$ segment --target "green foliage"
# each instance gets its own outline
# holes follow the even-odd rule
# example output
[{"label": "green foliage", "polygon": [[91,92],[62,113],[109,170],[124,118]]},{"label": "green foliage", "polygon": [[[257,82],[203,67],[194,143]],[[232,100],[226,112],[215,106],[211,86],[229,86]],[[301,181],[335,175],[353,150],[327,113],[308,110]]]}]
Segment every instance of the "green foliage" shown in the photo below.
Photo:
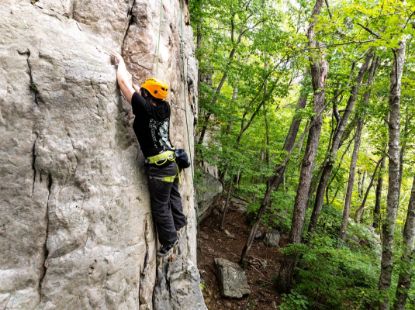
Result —
[{"label": "green foliage", "polygon": [[321,233],[322,234],[330,236],[334,240],[338,237],[340,229],[341,222],[342,216],[342,212],[339,210],[330,205],[325,205],[321,213],[319,220],[320,225],[319,226],[317,232],[317,234]]},{"label": "green foliage", "polygon": [[284,294],[282,298],[282,302],[280,306],[279,307],[280,310],[304,310],[309,309],[309,304],[308,300],[305,296],[298,293],[294,290],[289,294]]},{"label": "green foliage", "polygon": [[347,243],[350,248],[357,251],[362,249],[368,251],[373,254],[374,259],[380,257],[381,253],[381,245],[380,236],[375,233],[372,228],[370,228],[363,224],[358,224],[353,221],[350,221],[348,229],[348,234]]},{"label": "green foliage", "polygon": [[338,246],[337,241],[327,235],[323,236],[319,235],[312,239],[308,245],[289,245],[284,252],[287,254],[295,254],[301,256],[300,262],[298,268],[295,290],[302,296],[306,296],[311,308],[316,309],[366,309],[375,303],[378,297],[377,292],[377,283],[379,268],[378,263],[368,251],[353,251],[346,246]]},{"label": "green foliage", "polygon": [[[347,130],[347,134],[336,158],[332,158],[334,166],[317,230],[307,245],[291,245],[284,251],[297,254],[301,257],[294,291],[283,297],[282,309],[364,309],[376,301],[380,254],[380,239],[370,228],[375,197],[373,188],[369,193],[362,225],[350,221],[346,242],[338,240],[350,167],[357,118],[363,118],[364,126],[358,155],[357,170],[353,191],[351,216],[360,205],[377,161],[384,155],[388,144],[388,123],[391,65],[394,59],[394,50],[403,36],[415,34],[413,24],[415,8],[413,1],[329,1],[330,12],[325,5],[315,24],[316,39],[321,43],[319,49],[310,48],[306,34],[314,1],[226,0],[191,0],[189,4],[198,46],[197,53],[200,70],[198,140],[205,129],[208,133],[201,144],[196,145],[198,159],[217,167],[226,189],[233,183],[235,192],[249,201],[248,211],[252,215],[256,214],[266,189],[266,182],[275,172],[275,167],[284,161],[287,155],[282,149],[293,118],[302,120],[296,144],[285,171],[284,182],[272,195],[272,204],[263,217],[263,223],[287,234],[290,230],[301,165],[307,140],[307,125],[314,115],[312,104],[314,98],[309,73],[309,57],[323,52],[329,63],[329,72],[326,82],[322,129],[313,174],[312,186],[316,189],[321,166],[327,156],[334,133],[344,112],[358,72],[367,53],[372,50],[378,58],[378,66],[373,84],[368,85],[368,74],[365,74]],[[415,100],[415,68],[414,39],[408,41],[406,66],[402,82],[401,109],[402,146],[405,150],[402,186],[395,242],[401,245],[401,229],[404,223],[410,188],[410,176],[414,168]],[[384,183],[381,204],[384,219],[387,191],[387,165],[383,173]],[[307,107],[298,111],[294,108],[301,94],[307,95]],[[394,254],[395,261],[399,260],[401,248],[397,247]],[[368,105],[362,99],[369,90],[370,94]],[[309,204],[313,205],[314,193],[310,191]],[[413,284],[410,303],[414,301],[415,289]],[[308,207],[305,222],[312,211]],[[392,297],[395,286],[390,291]],[[396,284],[396,271],[393,278]]]},{"label": "green foliage", "polygon": [[35,94],[39,94],[39,92],[38,88],[36,84],[32,82],[30,85],[30,90]]},{"label": "green foliage", "polygon": [[264,222],[283,233],[287,233],[288,234],[291,228],[291,220],[296,192],[292,190],[288,190],[286,191],[278,191],[273,193],[272,198],[272,206],[267,216],[264,217]]}]

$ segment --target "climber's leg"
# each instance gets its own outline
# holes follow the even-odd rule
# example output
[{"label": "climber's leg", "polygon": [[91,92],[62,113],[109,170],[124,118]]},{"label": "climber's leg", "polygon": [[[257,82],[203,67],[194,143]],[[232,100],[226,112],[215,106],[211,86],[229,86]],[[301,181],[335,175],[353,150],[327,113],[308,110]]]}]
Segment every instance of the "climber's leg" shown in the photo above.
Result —
[{"label": "climber's leg", "polygon": [[178,179],[177,177],[175,181],[173,184],[170,194],[170,200],[169,202],[174,221],[174,224],[177,231],[179,230],[187,224],[186,218],[183,212],[181,197],[181,196],[178,189]]},{"label": "climber's leg", "polygon": [[169,203],[171,190],[174,183],[162,181],[161,178],[171,175],[171,169],[174,175],[175,171],[168,167],[163,168],[153,167],[148,167],[147,172],[149,177],[148,182],[150,195],[152,216],[157,230],[159,241],[163,245],[173,244],[177,239],[177,234],[172,213],[170,209]]}]

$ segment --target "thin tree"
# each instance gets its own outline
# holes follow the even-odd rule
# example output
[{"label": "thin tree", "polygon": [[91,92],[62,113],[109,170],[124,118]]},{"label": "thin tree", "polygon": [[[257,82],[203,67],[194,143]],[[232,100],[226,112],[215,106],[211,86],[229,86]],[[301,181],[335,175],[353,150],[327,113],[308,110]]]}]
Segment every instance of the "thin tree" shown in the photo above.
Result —
[{"label": "thin tree", "polygon": [[[240,259],[241,264],[244,264],[246,256],[250,249],[254,240],[260,222],[263,215],[270,205],[271,197],[272,192],[278,189],[283,180],[285,171],[293,150],[298,132],[301,124],[301,119],[295,115],[292,121],[284,143],[283,149],[286,155],[282,162],[275,166],[274,175],[269,178],[266,183],[267,185],[266,190],[259,209],[252,226],[245,245],[242,251]],[[307,100],[307,92],[303,89],[297,103],[296,112],[305,107]]]},{"label": "thin tree", "polygon": [[376,58],[372,63],[370,68],[369,73],[368,79],[366,84],[367,88],[364,94],[362,108],[363,111],[358,115],[357,121],[357,125],[355,137],[354,146],[352,157],[350,165],[348,183],[345,198],[345,203],[344,207],[343,212],[342,222],[340,230],[340,238],[344,239],[346,235],[352,195],[354,184],[355,175],[356,167],[360,145],[361,137],[363,129],[365,111],[368,105],[371,91],[370,86],[372,85],[377,67],[378,66],[379,58]]},{"label": "thin tree", "polygon": [[[230,25],[231,29],[230,31],[231,45],[232,47],[229,53],[226,64],[224,67],[221,78],[217,86],[214,91],[208,106],[214,106],[218,99],[224,85],[228,77],[229,70],[233,62],[238,48],[241,43],[244,36],[248,31],[251,31],[264,21],[263,20],[257,21],[254,25],[250,25],[251,21],[251,17],[253,16],[253,13],[249,13],[245,21],[244,20],[244,25],[249,25],[245,27],[241,28],[239,32],[236,31],[235,19],[237,18],[237,11],[233,11],[231,15],[230,20]],[[204,117],[203,122],[198,141],[198,144],[202,144],[206,133],[210,117],[211,117],[212,113],[211,111],[207,111]],[[250,9],[249,4],[244,7],[247,12]]]},{"label": "thin tree", "polygon": [[366,190],[361,203],[358,209],[356,210],[355,215],[355,221],[358,223],[360,223],[362,218],[368,195],[374,183],[374,181],[376,177],[379,166],[380,168],[381,163],[383,160],[383,158],[381,158],[376,165],[375,169],[371,177],[370,178],[369,184]]},{"label": "thin tree", "polygon": [[369,51],[366,56],[366,58],[360,69],[355,82],[351,89],[349,98],[345,110],[335,131],[334,134],[330,149],[327,155],[321,171],[319,182],[316,193],[313,210],[308,229],[309,232],[313,232],[317,224],[318,218],[321,212],[324,200],[324,194],[332,172],[339,148],[340,148],[342,139],[350,116],[353,111],[358,95],[359,90],[365,74],[369,67],[370,62],[373,60],[373,52]]},{"label": "thin tree", "polygon": [[383,181],[383,172],[385,168],[385,158],[383,158],[380,168],[377,183],[375,194],[375,205],[373,215],[373,225],[372,225],[375,229],[379,228],[381,219],[381,203],[382,199]]},{"label": "thin tree", "polygon": [[[259,90],[246,107],[243,116],[241,120],[240,129],[238,134],[236,140],[235,148],[238,150],[240,146],[242,137],[252,124],[256,117],[260,113],[261,108],[266,107],[266,103],[272,98],[272,95],[280,80],[282,75],[276,80],[271,83],[268,88],[268,79],[273,71],[277,69],[278,65],[275,65],[272,69],[267,72],[264,78]],[[238,179],[235,175],[231,175],[228,188],[227,197],[222,213],[221,227],[222,231],[224,228],[227,211],[233,192],[236,179]],[[258,98],[261,92],[263,92],[262,98],[250,116],[247,121],[246,118],[250,109],[255,102]],[[226,164],[224,171],[228,170],[230,164]],[[225,175],[223,173],[221,183],[224,184],[224,179]],[[289,60],[287,59],[284,66],[287,65]],[[293,79],[291,79],[289,83],[290,84]]]},{"label": "thin tree", "polygon": [[415,249],[415,177],[414,175],[411,195],[408,208],[407,215],[403,232],[403,252],[401,257],[401,261],[402,267],[399,276],[394,307],[395,310],[401,310],[405,309],[406,302],[408,297],[408,293],[411,286],[411,278],[412,274],[411,270],[414,263]]},{"label": "thin tree", "polygon": [[[322,122],[322,114],[325,104],[325,87],[328,70],[328,65],[323,52],[319,49],[320,45],[315,36],[315,25],[325,0],[316,0],[311,17],[311,21],[307,33],[309,46],[312,51],[310,55],[310,60],[312,83],[314,95],[313,102],[313,108],[314,114],[311,120],[307,143],[301,167],[299,183],[296,196],[289,239],[289,243],[300,243],[304,224],[305,210],[306,210],[313,169],[321,132]],[[279,276],[279,286],[282,291],[287,291],[291,288],[294,269],[297,261],[297,257],[289,256],[285,256],[280,269]]]},{"label": "thin tree", "polygon": [[394,58],[391,73],[391,81],[389,101],[389,119],[388,123],[389,133],[388,151],[389,165],[389,175],[387,201],[387,214],[382,229],[382,247],[381,270],[379,281],[379,289],[382,294],[382,300],[380,304],[380,309],[388,309],[389,305],[388,295],[388,291],[391,285],[392,272],[393,268],[393,243],[397,211],[399,204],[400,182],[400,106],[401,84],[403,69],[405,61],[406,41],[404,37],[399,43],[399,47],[393,50]]},{"label": "thin tree", "polygon": [[349,174],[347,188],[345,198],[345,203],[344,207],[343,212],[342,222],[340,230],[340,239],[345,239],[350,211],[351,201],[353,190],[355,175],[356,166],[357,164],[358,154],[360,147],[361,135],[363,127],[363,122],[358,122],[356,130],[354,145],[350,166],[349,170]]}]

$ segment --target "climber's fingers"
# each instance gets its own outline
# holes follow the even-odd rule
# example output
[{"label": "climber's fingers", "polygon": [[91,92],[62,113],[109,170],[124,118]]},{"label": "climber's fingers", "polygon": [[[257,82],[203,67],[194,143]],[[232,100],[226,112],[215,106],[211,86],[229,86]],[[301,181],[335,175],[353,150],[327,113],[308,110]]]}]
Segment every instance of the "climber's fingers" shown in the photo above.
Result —
[{"label": "climber's fingers", "polygon": [[114,51],[112,51],[111,54],[111,61],[112,65],[117,65],[122,62],[124,62],[124,61],[121,55],[118,53]]},{"label": "climber's fingers", "polygon": [[140,93],[140,86],[136,85],[138,84],[133,83],[132,85],[134,89],[137,93]]}]

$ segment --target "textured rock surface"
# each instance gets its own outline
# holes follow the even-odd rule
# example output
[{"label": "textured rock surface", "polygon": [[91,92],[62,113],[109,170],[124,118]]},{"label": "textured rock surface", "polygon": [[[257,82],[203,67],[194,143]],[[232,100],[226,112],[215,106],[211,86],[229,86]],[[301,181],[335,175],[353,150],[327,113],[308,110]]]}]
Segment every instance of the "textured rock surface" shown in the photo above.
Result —
[{"label": "textured rock surface", "polygon": [[221,193],[223,189],[222,184],[218,180],[218,179],[211,174],[207,172],[203,172],[197,180],[195,185],[197,206],[198,210],[197,214],[198,222],[202,221],[202,220],[208,216],[211,210],[212,205],[216,199],[217,195]]},{"label": "textured rock surface", "polygon": [[[188,25],[186,7],[177,0],[152,1],[138,0],[16,0],[3,0],[0,7],[0,163],[0,309],[152,309],[156,279],[156,241],[150,213],[148,192],[142,165],[143,159],[130,125],[132,121],[130,107],[122,100],[116,85],[114,68],[110,64],[109,53],[112,49],[123,53],[137,82],[155,74],[171,83],[173,108],[171,137],[175,145],[193,150],[193,121],[196,108],[196,64],[193,56],[192,33]],[[190,222],[180,245],[184,270],[196,265],[196,231],[192,171],[187,169],[182,182],[184,208]],[[197,270],[193,267],[194,277],[188,279],[190,288],[198,281]],[[175,277],[171,272],[158,277]],[[179,276],[182,269],[174,267]],[[194,304],[203,303],[199,297]]]},{"label": "textured rock surface", "polygon": [[208,310],[204,303],[203,296],[199,288],[200,278],[198,270],[190,260],[183,259],[182,255],[179,254],[171,261],[159,258],[157,270],[157,280],[153,300],[153,304],[156,309],[190,310]]},{"label": "textured rock surface", "polygon": [[245,273],[241,267],[237,264],[222,258],[215,258],[215,262],[217,269],[218,278],[221,285],[221,292],[224,297],[241,298],[245,295],[250,294],[250,290]]},{"label": "textured rock surface", "polygon": [[279,247],[280,238],[280,234],[277,230],[273,230],[271,231],[266,233],[264,239],[264,244],[269,247]]}]

